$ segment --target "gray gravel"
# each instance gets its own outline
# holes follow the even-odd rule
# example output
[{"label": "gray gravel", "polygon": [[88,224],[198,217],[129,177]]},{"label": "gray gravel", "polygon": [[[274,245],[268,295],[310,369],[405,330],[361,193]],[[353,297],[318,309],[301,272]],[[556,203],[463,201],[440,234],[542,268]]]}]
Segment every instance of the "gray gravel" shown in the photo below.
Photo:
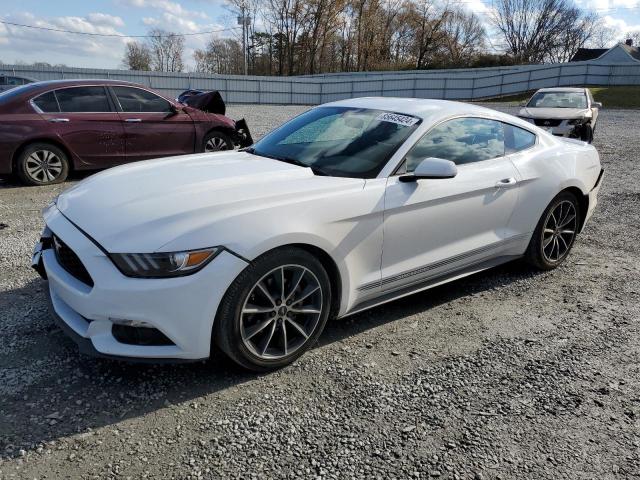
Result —
[{"label": "gray gravel", "polygon": [[[640,478],[640,258],[637,251],[640,234],[640,136],[640,116],[637,111],[603,110],[595,141],[607,172],[597,212],[566,263],[552,273],[536,273],[517,262],[329,324],[318,346],[290,367],[262,377],[242,372],[223,358],[183,366],[139,366],[80,357],[74,344],[54,326],[46,312],[45,285],[28,267],[29,255],[42,226],[39,211],[63,186],[30,189],[0,183],[0,478],[278,478],[605,479]],[[246,107],[230,107],[230,116],[246,116],[257,137],[305,107]],[[493,105],[512,112],[513,107]]]}]

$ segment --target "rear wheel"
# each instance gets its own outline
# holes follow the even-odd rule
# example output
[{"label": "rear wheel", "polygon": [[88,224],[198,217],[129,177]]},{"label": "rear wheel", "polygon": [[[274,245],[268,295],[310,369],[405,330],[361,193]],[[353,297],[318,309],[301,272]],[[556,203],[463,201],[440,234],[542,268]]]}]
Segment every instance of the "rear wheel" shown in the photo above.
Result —
[{"label": "rear wheel", "polygon": [[525,255],[528,262],[539,269],[546,270],[554,269],[566,259],[575,241],[579,226],[580,212],[578,201],[572,193],[562,192],[551,202],[543,214],[537,225]]},{"label": "rear wheel", "polygon": [[203,141],[203,151],[208,153],[209,152],[221,151],[226,150],[233,150],[234,147],[233,142],[230,137],[226,134],[220,131],[213,131],[206,135]]},{"label": "rear wheel", "polygon": [[17,160],[17,172],[18,176],[22,182],[28,185],[48,185],[62,182],[67,178],[69,171],[69,163],[67,155],[59,148],[51,144],[45,143],[34,143],[23,149]]},{"label": "rear wheel", "polygon": [[331,303],[330,280],[323,266],[314,256],[299,248],[285,247],[267,253],[248,266],[231,285],[221,303],[214,327],[214,341],[233,360],[245,368],[257,371],[265,371],[285,366],[299,357],[317,341],[327,321]]}]

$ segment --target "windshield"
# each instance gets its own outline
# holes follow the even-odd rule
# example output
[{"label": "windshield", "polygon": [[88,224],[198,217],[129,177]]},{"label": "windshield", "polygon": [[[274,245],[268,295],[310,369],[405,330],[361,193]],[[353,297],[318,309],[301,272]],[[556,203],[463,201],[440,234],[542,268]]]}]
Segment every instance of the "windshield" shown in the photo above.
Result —
[{"label": "windshield", "polygon": [[587,108],[587,100],[586,95],[582,92],[537,92],[531,99],[527,106],[529,107],[546,108]]},{"label": "windshield", "polygon": [[346,107],[318,107],[302,114],[288,122],[259,141],[248,151],[254,154],[310,167],[317,173],[325,175],[360,178],[372,178],[377,175],[389,159],[420,123],[420,118],[377,110]]}]

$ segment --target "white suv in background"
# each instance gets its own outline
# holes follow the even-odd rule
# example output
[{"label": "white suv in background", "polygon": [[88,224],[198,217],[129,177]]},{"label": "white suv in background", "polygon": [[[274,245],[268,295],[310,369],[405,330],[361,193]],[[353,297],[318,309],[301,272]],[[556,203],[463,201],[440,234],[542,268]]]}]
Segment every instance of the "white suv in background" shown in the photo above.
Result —
[{"label": "white suv in background", "polygon": [[595,102],[589,88],[583,88],[557,87],[540,89],[534,94],[528,102],[524,104],[518,115],[519,117],[544,129],[557,136],[576,138],[591,144],[595,130],[599,111],[602,106],[600,102]]}]

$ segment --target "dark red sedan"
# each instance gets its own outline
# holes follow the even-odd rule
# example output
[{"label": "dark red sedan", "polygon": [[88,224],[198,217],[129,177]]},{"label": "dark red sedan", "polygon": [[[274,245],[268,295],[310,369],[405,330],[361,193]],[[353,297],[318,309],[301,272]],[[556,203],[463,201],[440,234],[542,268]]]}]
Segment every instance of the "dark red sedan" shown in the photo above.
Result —
[{"label": "dark red sedan", "polygon": [[24,85],[0,94],[0,175],[16,174],[25,184],[44,185],[63,181],[71,171],[99,169],[133,161],[191,153],[231,149],[252,143],[244,120],[237,122],[219,113],[210,113],[216,109],[198,109],[172,101],[143,86],[131,83],[105,80],[62,80],[38,82]]}]

